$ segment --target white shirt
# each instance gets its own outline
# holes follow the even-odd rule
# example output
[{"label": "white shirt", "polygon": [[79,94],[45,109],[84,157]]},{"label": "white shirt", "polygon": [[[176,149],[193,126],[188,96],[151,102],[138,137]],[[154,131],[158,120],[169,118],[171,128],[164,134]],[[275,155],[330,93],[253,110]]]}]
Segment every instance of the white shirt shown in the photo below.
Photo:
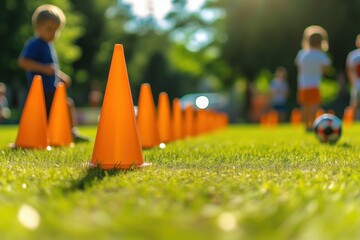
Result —
[{"label": "white shirt", "polygon": [[[358,49],[351,51],[348,55],[346,61],[346,66],[351,69],[356,67],[356,66],[360,64],[360,49]],[[355,72],[351,71],[352,76],[355,81],[355,86],[354,86],[356,90],[360,91],[360,76],[358,76]]]},{"label": "white shirt", "polygon": [[288,90],[288,85],[286,81],[286,80],[277,79],[273,79],[270,84],[270,88],[273,94],[272,97],[272,101],[271,99],[272,104],[282,104],[286,103]]},{"label": "white shirt", "polygon": [[296,57],[295,62],[298,67],[298,89],[314,88],[318,88],[320,84],[322,77],[322,70],[324,66],[329,66],[331,62],[329,58],[323,51],[315,49],[303,49],[298,52]]}]

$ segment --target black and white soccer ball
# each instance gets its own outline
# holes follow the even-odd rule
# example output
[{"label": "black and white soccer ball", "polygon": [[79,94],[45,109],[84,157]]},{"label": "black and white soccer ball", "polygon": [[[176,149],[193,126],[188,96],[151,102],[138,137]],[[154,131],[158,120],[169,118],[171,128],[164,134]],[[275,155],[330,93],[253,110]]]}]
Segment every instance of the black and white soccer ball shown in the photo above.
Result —
[{"label": "black and white soccer ball", "polygon": [[324,143],[328,143],[332,144],[336,143],[339,139],[341,135],[342,131],[342,127],[341,120],[337,117],[331,114],[321,114],[314,122],[313,127],[316,135],[320,142]]}]

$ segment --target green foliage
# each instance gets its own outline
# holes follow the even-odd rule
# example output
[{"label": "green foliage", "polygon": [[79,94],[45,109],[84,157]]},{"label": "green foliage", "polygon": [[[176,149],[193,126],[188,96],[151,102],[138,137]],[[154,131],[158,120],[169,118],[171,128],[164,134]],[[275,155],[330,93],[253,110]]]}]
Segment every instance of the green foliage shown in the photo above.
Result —
[{"label": "green foliage", "polygon": [[255,90],[259,93],[263,93],[264,94],[269,93],[270,89],[270,82],[272,77],[272,73],[268,70],[265,70],[265,69],[261,71],[255,80],[254,83]]},{"label": "green foliage", "polygon": [[[93,0],[84,1],[78,0],[51,0],[46,2],[57,5],[63,9],[67,17],[67,24],[56,42],[61,68],[73,78],[73,85],[69,92],[81,106],[87,103],[87,94],[91,87],[92,82],[100,82],[103,88],[105,87],[114,44],[119,43],[124,44],[130,81],[134,90],[143,82],[152,82],[157,84],[157,91],[169,91],[173,97],[198,90],[198,83],[209,76],[216,81],[217,88],[225,90],[232,88],[238,76],[244,76],[253,82],[264,68],[272,71],[279,65],[286,67],[289,72],[289,82],[293,97],[296,93],[296,69],[293,62],[300,45],[303,31],[309,24],[320,24],[329,32],[330,52],[333,57],[333,73],[331,77],[344,70],[344,64],[347,53],[354,48],[354,40],[358,30],[360,0],[348,1],[330,0],[326,1],[300,0],[289,1],[285,0],[239,0],[206,1],[202,9],[196,12],[189,12],[186,7],[188,0],[173,0],[174,9],[166,17],[167,27],[163,27],[152,17],[141,19],[134,15],[124,1],[110,0],[97,1]],[[0,33],[1,43],[0,71],[1,81],[5,81],[15,93],[20,84],[25,85],[24,74],[17,66],[17,58],[22,47],[26,40],[33,35],[30,19],[34,9],[45,2],[38,0],[2,0],[0,4]],[[260,84],[261,92],[266,90],[265,84]],[[171,86],[167,84],[169,78],[174,79]],[[154,59],[160,59],[159,63],[153,62]],[[154,69],[153,77],[150,69]],[[179,91],[173,91],[175,87]],[[159,77],[162,70],[163,75]]]},{"label": "green foliage", "polygon": [[173,44],[170,49],[169,53],[168,54],[170,62],[174,68],[178,70],[189,74],[197,77],[201,76],[203,68],[202,63],[199,58],[199,54],[188,51],[184,46],[177,44]]},{"label": "green foliage", "polygon": [[[0,210],[2,214],[0,220],[1,238],[6,239],[87,239],[91,238],[102,239],[122,238],[129,239],[307,239],[359,239],[360,210],[358,181],[360,166],[358,161],[360,125],[354,125],[345,129],[339,142],[335,145],[320,144],[312,134],[307,134],[302,129],[283,125],[275,129],[266,129],[256,126],[234,126],[222,131],[168,144],[165,149],[152,149],[143,151],[145,160],[152,163],[151,167],[128,172],[91,170],[86,165],[91,157],[93,143],[78,144],[75,148],[56,148],[51,151],[27,150],[9,150],[7,144],[15,139],[16,128],[1,127],[0,150]],[[28,229],[17,220],[22,206],[29,206],[40,215],[40,226],[33,230]],[[82,132],[94,137],[96,128],[83,128]]]},{"label": "green foliage", "polygon": [[339,83],[335,80],[331,79],[325,79],[322,79],[320,86],[320,91],[322,98],[324,104],[328,104],[331,103],[337,99],[340,89]]}]

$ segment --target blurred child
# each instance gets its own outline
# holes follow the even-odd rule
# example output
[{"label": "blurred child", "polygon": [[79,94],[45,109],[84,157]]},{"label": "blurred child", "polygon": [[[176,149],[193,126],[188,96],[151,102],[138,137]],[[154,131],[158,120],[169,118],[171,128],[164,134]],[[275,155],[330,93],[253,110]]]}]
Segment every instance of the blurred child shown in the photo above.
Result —
[{"label": "blurred child", "polygon": [[272,109],[276,110],[278,112],[280,121],[284,121],[285,120],[286,108],[286,103],[288,95],[289,90],[287,80],[287,70],[283,67],[277,67],[275,71],[274,77],[270,83],[271,105]]},{"label": "blurred child", "polygon": [[[31,85],[34,75],[42,75],[47,115],[49,117],[51,107],[57,83],[62,81],[69,88],[71,84],[71,78],[60,70],[59,67],[56,51],[53,45],[53,40],[59,35],[60,31],[64,26],[66,19],[64,14],[61,9],[53,5],[47,4],[41,6],[36,9],[32,17],[32,22],[36,36],[28,40],[21,53],[18,62],[20,67],[25,70],[28,84]],[[78,134],[76,112],[72,99],[68,99],[68,103],[72,124],[72,133],[75,142],[84,141],[88,141],[88,139]]]},{"label": "blurred child", "polygon": [[89,105],[89,106],[94,107],[100,107],[103,99],[103,95],[101,91],[101,87],[99,83],[98,82],[94,82],[91,84],[91,88],[88,95]]},{"label": "blurred child", "polygon": [[331,62],[329,58],[325,53],[328,49],[328,43],[327,32],[322,27],[313,25],[306,28],[303,35],[302,48],[298,53],[295,60],[298,70],[298,97],[297,95],[298,102],[302,107],[302,113],[307,132],[312,130],[312,125],[315,119],[317,109],[319,108],[322,100],[321,99],[319,87],[323,74],[327,72]]},{"label": "blurred child", "polygon": [[354,108],[356,119],[360,119],[358,115],[359,115],[360,111],[358,111],[358,108],[360,108],[360,34],[356,36],[355,44],[357,48],[349,53],[346,60],[346,69],[347,75],[351,85],[351,93],[350,106]]},{"label": "blurred child", "polygon": [[6,85],[4,83],[0,82],[0,122],[1,122],[6,119],[10,117],[11,116],[11,112],[9,108],[8,107],[8,102],[6,96]]}]

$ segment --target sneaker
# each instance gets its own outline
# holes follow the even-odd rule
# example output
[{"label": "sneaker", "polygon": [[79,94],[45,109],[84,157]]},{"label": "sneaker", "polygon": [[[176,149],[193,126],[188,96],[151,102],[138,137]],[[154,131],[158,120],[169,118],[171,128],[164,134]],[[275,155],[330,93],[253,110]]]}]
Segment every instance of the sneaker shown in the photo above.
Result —
[{"label": "sneaker", "polygon": [[74,143],[86,142],[90,142],[90,139],[87,137],[77,134],[73,134],[73,137]]}]

